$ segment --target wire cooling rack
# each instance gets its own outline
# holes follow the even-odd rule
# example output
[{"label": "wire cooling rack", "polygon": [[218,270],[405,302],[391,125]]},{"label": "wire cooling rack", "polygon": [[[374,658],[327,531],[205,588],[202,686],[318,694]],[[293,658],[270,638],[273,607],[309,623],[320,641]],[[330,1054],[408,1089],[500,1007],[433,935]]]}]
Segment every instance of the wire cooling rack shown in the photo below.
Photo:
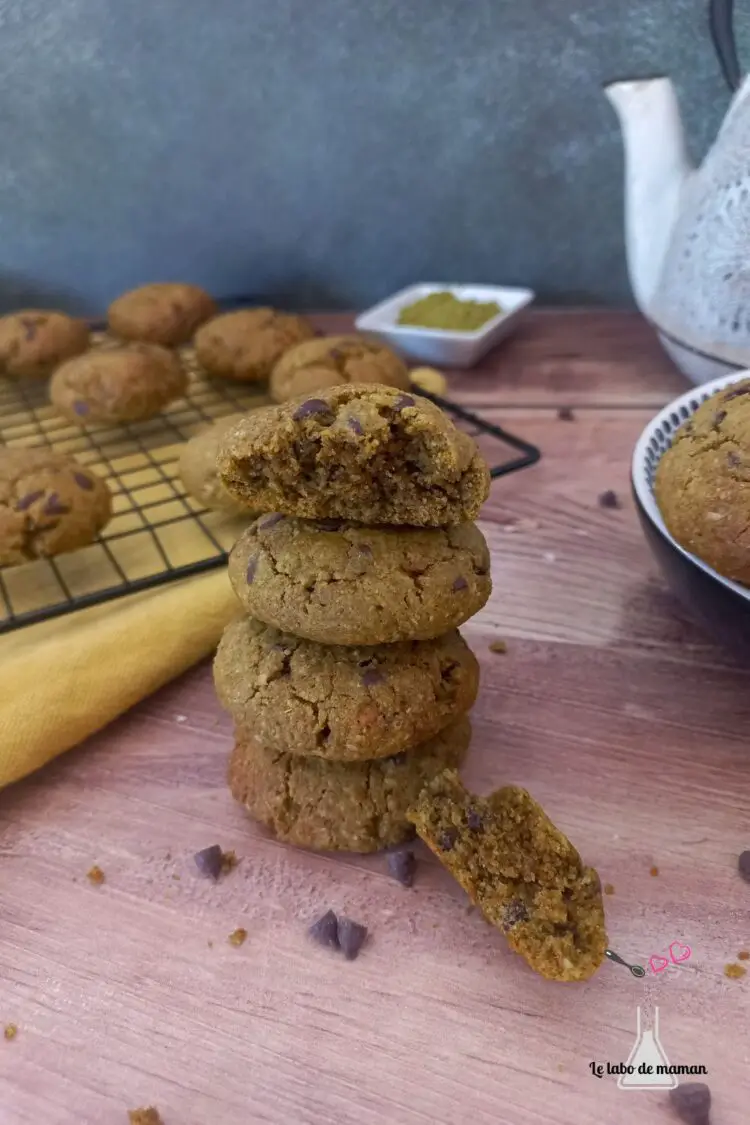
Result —
[{"label": "wire cooling rack", "polygon": [[[0,569],[0,634],[223,566],[242,526],[237,520],[208,510],[187,495],[178,475],[178,461],[184,443],[210,423],[226,415],[267,404],[269,400],[250,386],[209,380],[198,365],[191,347],[180,350],[188,376],[187,394],[151,420],[124,425],[79,427],[62,418],[49,403],[46,383],[0,379],[0,444],[17,448],[46,447],[71,455],[105,479],[113,498],[113,518],[93,544],[61,556]],[[534,464],[541,454],[535,446],[449,401],[414,388],[452,415],[457,425],[475,437],[495,479]],[[105,333],[94,334],[94,347],[107,340]]]}]

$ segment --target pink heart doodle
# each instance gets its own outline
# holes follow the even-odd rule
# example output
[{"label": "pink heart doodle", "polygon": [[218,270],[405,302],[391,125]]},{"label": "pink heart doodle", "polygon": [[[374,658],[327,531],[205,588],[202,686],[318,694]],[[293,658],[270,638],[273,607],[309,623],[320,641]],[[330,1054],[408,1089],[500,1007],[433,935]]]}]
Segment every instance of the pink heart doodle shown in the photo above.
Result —
[{"label": "pink heart doodle", "polygon": [[[650,958],[649,964],[652,971],[657,974],[666,970],[669,966],[670,962],[669,960],[658,955],[655,955]],[[660,962],[661,963],[657,966],[656,962]]]},{"label": "pink heart doodle", "polygon": [[669,954],[671,959],[674,964],[680,963],[690,958],[692,952],[690,947],[678,941],[674,941],[669,948]]}]

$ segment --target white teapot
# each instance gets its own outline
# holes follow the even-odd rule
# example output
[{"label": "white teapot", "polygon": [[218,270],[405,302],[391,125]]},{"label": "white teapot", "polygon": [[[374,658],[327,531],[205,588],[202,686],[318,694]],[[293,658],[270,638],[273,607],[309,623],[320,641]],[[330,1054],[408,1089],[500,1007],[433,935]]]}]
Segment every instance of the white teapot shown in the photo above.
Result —
[{"label": "white teapot", "polygon": [[709,12],[712,37],[726,80],[735,93],[719,134],[700,168],[693,168],[687,156],[682,123],[674,87],[668,78],[615,82],[604,89],[619,117],[625,150],[625,217],[628,270],[635,300],[642,313],[655,327],[666,350],[684,373],[697,384],[734,370],[750,367],[750,78],[741,79],[732,26],[733,0],[710,0]]}]

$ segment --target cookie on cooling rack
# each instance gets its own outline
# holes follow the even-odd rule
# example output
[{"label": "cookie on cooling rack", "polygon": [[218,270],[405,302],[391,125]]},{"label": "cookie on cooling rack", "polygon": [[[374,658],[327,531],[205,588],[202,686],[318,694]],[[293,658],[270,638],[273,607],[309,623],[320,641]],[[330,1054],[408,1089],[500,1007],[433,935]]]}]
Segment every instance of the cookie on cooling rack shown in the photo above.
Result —
[{"label": "cookie on cooling rack", "polygon": [[0,566],[16,565],[35,559],[60,554],[91,543],[111,517],[111,497],[105,481],[69,456],[42,448],[7,448],[0,449]]},{"label": "cookie on cooling rack", "polygon": [[288,349],[315,336],[315,329],[305,317],[276,311],[270,307],[237,310],[220,315],[205,323],[196,333],[194,342],[197,359],[209,375],[241,382],[251,383],[266,380],[275,364]]},{"label": "cookie on cooling rack", "polygon": [[356,335],[340,335],[309,340],[292,348],[282,356],[272,371],[269,388],[271,396],[275,401],[280,402],[317,390],[347,383],[377,383],[408,391],[410,384],[409,372],[403,361],[389,348],[378,341]]},{"label": "cookie on cooling rack", "polygon": [[0,318],[0,372],[11,378],[45,378],[61,363],[86,351],[89,346],[89,328],[85,322],[57,311],[36,309],[24,309]]},{"label": "cookie on cooling rack", "polygon": [[154,343],[169,347],[176,347],[189,341],[200,325],[216,313],[217,307],[212,297],[200,287],[191,284],[164,282],[148,284],[124,293],[109,305],[107,317],[109,328],[113,334],[124,339]]},{"label": "cookie on cooling rack", "polygon": [[81,425],[126,423],[148,419],[158,414],[165,406],[185,393],[187,386],[187,375],[177,355],[156,344],[135,343],[120,345],[104,345],[65,363],[56,370],[50,382],[50,399],[64,417]]},{"label": "cookie on cooling rack", "polygon": [[179,462],[179,474],[186,491],[190,496],[211,510],[225,512],[232,515],[244,515],[252,519],[258,514],[250,510],[226,491],[219,478],[216,462],[219,446],[224,435],[244,416],[240,413],[235,413],[218,420],[188,441],[183,448]]}]

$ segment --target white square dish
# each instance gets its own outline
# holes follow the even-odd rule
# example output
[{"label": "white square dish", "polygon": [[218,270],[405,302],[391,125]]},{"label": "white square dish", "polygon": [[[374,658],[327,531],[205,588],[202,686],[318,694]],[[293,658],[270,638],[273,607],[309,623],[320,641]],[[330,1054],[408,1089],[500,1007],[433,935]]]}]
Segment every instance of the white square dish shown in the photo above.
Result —
[{"label": "white square dish", "polygon": [[[486,285],[461,285],[429,283],[421,283],[403,289],[385,300],[362,313],[355,322],[356,329],[380,338],[408,358],[440,367],[468,368],[475,364],[512,331],[524,311],[534,300],[535,294],[530,289],[501,287]],[[457,299],[497,303],[502,311],[475,332],[460,332],[410,326],[398,323],[398,315],[404,307],[433,293],[446,291],[452,293]]]}]

